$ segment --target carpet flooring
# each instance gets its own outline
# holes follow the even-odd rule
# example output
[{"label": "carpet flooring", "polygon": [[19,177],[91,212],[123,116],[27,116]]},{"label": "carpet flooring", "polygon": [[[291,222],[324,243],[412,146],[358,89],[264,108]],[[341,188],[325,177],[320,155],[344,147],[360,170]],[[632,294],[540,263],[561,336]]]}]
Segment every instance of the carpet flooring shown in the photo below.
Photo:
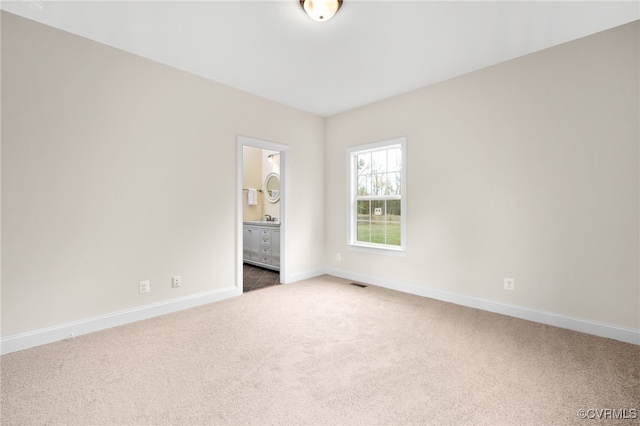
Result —
[{"label": "carpet flooring", "polygon": [[324,276],[293,284],[274,286],[227,300],[11,354],[1,356],[1,424],[6,425],[326,425],[467,425],[637,424],[640,407],[640,346],[633,345],[371,286],[357,287],[342,279]]}]

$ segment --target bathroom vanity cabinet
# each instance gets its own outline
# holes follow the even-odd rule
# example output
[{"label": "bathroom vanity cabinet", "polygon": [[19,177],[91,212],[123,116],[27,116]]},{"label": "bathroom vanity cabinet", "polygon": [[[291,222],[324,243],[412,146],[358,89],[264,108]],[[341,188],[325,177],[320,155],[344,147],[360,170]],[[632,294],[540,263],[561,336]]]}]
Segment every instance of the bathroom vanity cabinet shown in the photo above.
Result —
[{"label": "bathroom vanity cabinet", "polygon": [[250,224],[245,222],[243,226],[243,262],[275,270],[280,270],[280,231],[279,224]]}]

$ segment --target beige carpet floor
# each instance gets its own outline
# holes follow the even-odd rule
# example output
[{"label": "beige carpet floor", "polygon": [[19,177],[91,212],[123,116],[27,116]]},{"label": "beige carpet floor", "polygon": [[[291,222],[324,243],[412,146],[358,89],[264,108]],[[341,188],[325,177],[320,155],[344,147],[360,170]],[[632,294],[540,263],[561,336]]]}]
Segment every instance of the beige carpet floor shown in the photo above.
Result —
[{"label": "beige carpet floor", "polygon": [[[269,287],[228,300],[3,356],[1,360],[1,424],[6,425],[118,425],[353,424],[433,425],[459,424],[582,424],[639,424],[640,408],[640,346],[628,344],[370,286],[365,288],[354,287],[344,280],[325,276],[290,285]],[[581,420],[577,411],[584,408],[593,419]],[[622,414],[626,419],[611,419]]]}]

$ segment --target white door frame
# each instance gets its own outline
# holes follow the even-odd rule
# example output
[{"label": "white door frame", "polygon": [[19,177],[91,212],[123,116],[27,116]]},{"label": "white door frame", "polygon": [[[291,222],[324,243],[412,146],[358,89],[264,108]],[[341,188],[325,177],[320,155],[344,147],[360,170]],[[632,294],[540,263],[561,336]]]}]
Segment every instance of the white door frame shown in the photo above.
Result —
[{"label": "white door frame", "polygon": [[288,259],[288,238],[287,230],[288,208],[289,193],[288,188],[288,146],[276,143],[244,136],[237,135],[237,139],[236,172],[236,250],[236,288],[239,294],[243,294],[243,174],[243,147],[247,146],[280,152],[280,191],[281,195],[280,200],[280,232],[281,236],[280,259],[280,283],[287,283]]}]

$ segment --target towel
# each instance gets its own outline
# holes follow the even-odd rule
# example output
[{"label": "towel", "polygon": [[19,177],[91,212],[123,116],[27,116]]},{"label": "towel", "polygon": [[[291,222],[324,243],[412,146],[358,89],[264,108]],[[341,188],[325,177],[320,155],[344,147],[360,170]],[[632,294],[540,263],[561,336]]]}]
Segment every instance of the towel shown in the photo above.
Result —
[{"label": "towel", "polygon": [[252,188],[249,188],[247,193],[247,197],[248,205],[257,205],[257,190]]}]

